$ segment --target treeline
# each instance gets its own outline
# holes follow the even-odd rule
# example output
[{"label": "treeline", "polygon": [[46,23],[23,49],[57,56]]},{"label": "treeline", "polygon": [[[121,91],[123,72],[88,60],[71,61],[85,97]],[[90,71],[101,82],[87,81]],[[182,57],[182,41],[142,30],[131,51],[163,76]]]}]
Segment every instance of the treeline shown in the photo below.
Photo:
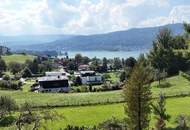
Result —
[{"label": "treeline", "polygon": [[54,61],[51,59],[42,57],[38,57],[32,60],[26,60],[25,63],[13,62],[6,63],[0,56],[0,77],[2,78],[0,81],[0,89],[8,89],[17,90],[22,89],[22,85],[23,83],[20,79],[22,78],[37,77],[43,76],[46,71],[50,71],[57,68],[57,66],[55,66]]},{"label": "treeline", "polygon": [[125,59],[121,59],[117,57],[112,59],[108,59],[105,57],[102,59],[95,57],[91,59],[86,56],[82,56],[81,54],[75,54],[77,55],[73,58],[67,58],[57,59],[56,62],[60,64],[66,68],[66,70],[75,71],[79,69],[77,68],[81,65],[89,65],[90,69],[95,71],[103,73],[103,72],[107,72],[108,70],[113,71],[120,70],[124,68],[122,67],[129,66],[133,66],[133,65],[136,61],[136,59],[132,57]]}]

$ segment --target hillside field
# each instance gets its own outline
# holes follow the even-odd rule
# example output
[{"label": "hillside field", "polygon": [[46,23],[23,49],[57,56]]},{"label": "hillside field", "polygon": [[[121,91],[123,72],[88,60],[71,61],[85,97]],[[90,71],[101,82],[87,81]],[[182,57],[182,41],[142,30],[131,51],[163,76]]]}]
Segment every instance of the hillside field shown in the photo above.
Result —
[{"label": "hillside field", "polygon": [[23,63],[27,60],[32,60],[36,57],[35,56],[29,55],[15,54],[11,55],[2,56],[3,60],[4,59],[6,63],[13,62]]},{"label": "hillside field", "polygon": [[[120,103],[120,104],[105,105],[101,105],[84,107],[76,107],[62,108],[56,109],[59,113],[63,113],[63,114],[65,117],[66,118],[62,121],[55,123],[50,123],[49,126],[50,128],[54,128],[58,129],[60,126],[64,126],[65,124],[80,125],[92,126],[106,120],[107,119],[109,119],[113,117],[119,118],[121,119],[125,117],[124,110],[124,104]],[[176,125],[175,120],[176,122],[176,118],[179,114],[183,114],[190,115],[190,97],[185,97],[181,98],[175,98],[167,99],[166,106],[168,114],[172,117],[171,118],[169,122],[167,122],[167,126],[170,127],[174,128]],[[155,119],[153,115],[151,121],[151,126],[153,126],[155,122]]]},{"label": "hillside field", "polygon": [[[40,93],[28,92],[29,88],[28,87],[35,81],[28,81],[24,86],[23,91],[12,91],[0,90],[0,95],[4,95],[9,96],[16,100],[18,104],[22,104],[26,102],[31,102],[34,106],[38,107],[49,106],[55,107],[60,106],[58,107],[67,106],[78,106],[85,105],[104,104],[115,103],[119,103],[123,101],[122,92],[122,90],[104,92],[80,93],[67,93],[69,94],[61,93]],[[153,96],[154,98],[158,96],[160,92],[164,93],[167,96],[183,96],[180,94],[184,94],[189,95],[190,93],[190,82],[184,78],[180,76],[173,76],[175,77],[168,78],[166,81],[171,84],[171,86],[167,88],[161,88],[155,87],[159,84],[156,82],[152,83],[152,90]]]}]

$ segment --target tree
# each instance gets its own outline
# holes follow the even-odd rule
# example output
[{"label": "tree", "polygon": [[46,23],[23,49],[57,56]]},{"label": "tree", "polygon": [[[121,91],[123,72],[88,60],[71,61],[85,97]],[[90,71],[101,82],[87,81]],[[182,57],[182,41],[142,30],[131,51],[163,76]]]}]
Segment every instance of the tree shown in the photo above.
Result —
[{"label": "tree", "polygon": [[99,69],[99,64],[100,66],[99,62],[99,58],[98,60],[95,56],[95,58],[93,58],[91,64],[90,65],[90,69],[95,70],[93,71],[98,71]]},{"label": "tree", "polygon": [[172,46],[172,42],[173,38],[170,30],[166,28],[161,30],[157,36],[155,41],[153,41],[153,47],[149,54],[148,53],[148,58],[151,63],[151,64],[154,68],[159,70],[159,72],[163,72],[164,70],[169,73],[167,74],[176,73],[171,71],[174,69],[170,69],[174,66],[173,63],[175,61],[175,57]]},{"label": "tree", "polygon": [[22,72],[22,76],[23,78],[32,77],[33,74],[32,73],[30,69],[26,67],[25,67],[23,71]]},{"label": "tree", "polygon": [[9,70],[14,74],[15,74],[21,71],[22,69],[22,64],[21,64],[17,62],[10,62],[8,65]]},{"label": "tree", "polygon": [[0,74],[1,76],[3,72],[6,71],[7,66],[6,65],[5,61],[0,57]]},{"label": "tree", "polygon": [[70,70],[77,70],[77,65],[73,59],[70,59],[67,65],[67,69]]},{"label": "tree", "polygon": [[179,35],[180,36],[176,36],[173,38],[173,42],[172,47],[175,49],[187,49],[188,47],[188,45],[185,40],[184,37]]},{"label": "tree", "polygon": [[129,78],[131,74],[133,69],[130,67],[126,67],[125,66],[124,71],[121,72],[120,77],[120,81],[123,82]]},{"label": "tree", "polygon": [[126,67],[130,67],[133,68],[135,66],[136,62],[137,62],[135,58],[131,57],[127,58],[125,61],[125,65]]},{"label": "tree", "polygon": [[126,112],[129,128],[131,130],[142,130],[146,129],[149,125],[149,117],[151,110],[151,91],[150,84],[152,80],[152,74],[151,76],[152,70],[152,69],[148,63],[145,59],[144,56],[140,56],[140,57],[134,68],[132,73],[129,79],[126,83],[123,90],[124,94],[125,106],[125,114]]},{"label": "tree", "polygon": [[90,60],[87,56],[83,56],[85,57],[82,57],[82,64],[87,64],[91,61]]},{"label": "tree", "polygon": [[103,72],[107,72],[107,71],[108,65],[107,67],[108,62],[106,58],[104,57],[102,61],[102,68]]},{"label": "tree", "polygon": [[81,54],[76,54],[75,57],[75,61],[77,65],[77,66],[81,64],[82,60],[83,59]]},{"label": "tree", "polygon": [[38,68],[39,70],[38,65],[38,59],[35,58],[33,61],[32,65],[32,69],[31,70],[34,74],[38,73]]},{"label": "tree", "polygon": [[122,67],[122,63],[120,59],[121,58],[114,58],[113,61],[113,69],[116,70],[123,68]]},{"label": "tree", "polygon": [[164,129],[166,125],[165,121],[167,120],[167,122],[170,118],[170,117],[166,112],[165,104],[166,104],[164,95],[162,94],[160,94],[158,102],[156,104],[152,104],[153,112],[155,114],[157,122],[156,122],[155,126],[157,130],[164,130]]},{"label": "tree", "polygon": [[186,23],[184,23],[185,36],[187,40],[188,38],[189,40],[190,30],[190,24]]},{"label": "tree", "polygon": [[154,71],[154,78],[157,82],[158,81],[160,87],[161,81],[161,80],[165,79],[167,77],[167,73],[164,69],[163,72],[159,72],[161,71],[157,69]]}]

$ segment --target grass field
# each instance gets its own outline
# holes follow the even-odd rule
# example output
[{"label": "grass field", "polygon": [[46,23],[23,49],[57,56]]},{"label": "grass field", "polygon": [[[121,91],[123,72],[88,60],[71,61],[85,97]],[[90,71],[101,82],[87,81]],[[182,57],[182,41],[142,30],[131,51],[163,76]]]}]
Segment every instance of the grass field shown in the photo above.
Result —
[{"label": "grass field", "polygon": [[12,62],[16,62],[23,63],[27,60],[30,59],[28,60],[33,60],[35,57],[36,56],[28,55],[14,54],[13,55],[9,55],[3,56],[2,57],[5,61],[7,63]]},{"label": "grass field", "polygon": [[[82,126],[80,125],[91,126],[96,125],[103,121],[104,121],[113,117],[115,117],[121,119],[125,117],[124,110],[124,104],[120,103],[119,104],[103,105],[89,106],[77,107],[57,108],[53,110],[55,110],[60,114],[62,114],[65,118],[55,122],[49,122],[47,125],[49,129],[53,130],[57,130],[60,128],[62,128],[69,124],[71,125],[75,125]],[[184,97],[182,98],[175,98],[167,99],[166,105],[167,111],[167,112],[171,117],[170,121],[168,122],[167,123],[167,127],[169,127],[174,128],[176,125],[175,121],[177,116],[180,114],[186,114],[186,115],[190,114],[190,97]],[[154,126],[155,120],[154,116],[152,114],[151,118],[150,127]]]},{"label": "grass field", "polygon": [[[54,109],[65,116],[65,119],[62,120],[55,123],[55,122],[50,123],[48,124],[50,129],[57,129],[64,126],[69,124],[74,125],[79,125],[92,126],[97,124],[101,122],[111,118],[114,117],[121,119],[125,117],[124,110],[124,104],[120,103],[121,104],[103,105],[92,106],[82,107],[74,107],[62,108]],[[167,99],[166,106],[168,114],[172,117],[171,118],[167,123],[167,127],[169,127],[174,128],[176,125],[176,118],[179,114],[183,114],[190,115],[190,97],[184,97],[182,98],[177,98]],[[153,115],[151,117],[151,121],[150,125],[153,126],[155,122],[155,119]]]},{"label": "grass field", "polygon": [[[61,93],[40,93],[28,92],[31,82],[27,82],[27,84],[23,86],[23,91],[10,91],[0,90],[0,95],[6,95],[11,97],[16,100],[18,104],[22,104],[25,102],[29,102],[33,104],[35,106],[72,106],[87,105],[92,104],[90,105],[96,104],[115,103],[121,102],[123,101],[122,92],[121,90],[115,91],[104,92],[86,93],[67,93],[69,94]],[[160,92],[164,93],[168,96],[182,95],[180,94],[183,93],[189,94],[190,92],[190,86],[189,81],[180,76],[175,76],[173,77],[167,79],[167,80],[172,86],[168,88],[162,88],[154,87],[159,83],[155,82],[152,85],[152,89],[153,97],[157,97],[158,96]]]}]

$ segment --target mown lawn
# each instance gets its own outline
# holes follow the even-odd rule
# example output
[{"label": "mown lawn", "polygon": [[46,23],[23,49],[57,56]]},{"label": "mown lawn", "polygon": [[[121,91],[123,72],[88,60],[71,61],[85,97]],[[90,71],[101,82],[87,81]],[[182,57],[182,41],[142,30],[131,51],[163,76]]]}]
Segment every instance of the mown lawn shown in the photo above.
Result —
[{"label": "mown lawn", "polygon": [[[54,130],[58,130],[59,128],[63,128],[68,125],[73,125],[82,126],[82,125],[89,126],[93,126],[98,124],[104,121],[113,117],[115,117],[119,119],[121,119],[125,117],[124,110],[124,104],[122,103],[118,103],[120,104],[100,105],[91,106],[75,107],[57,108],[53,109],[64,116],[64,118],[58,121],[49,122],[46,125],[49,129]],[[167,127],[169,127],[174,128],[176,125],[175,121],[177,116],[180,114],[183,114],[190,115],[190,97],[182,97],[180,98],[175,98],[167,99],[166,104],[166,108],[167,112],[171,117],[171,119],[167,123]],[[155,122],[155,119],[153,114],[152,113],[150,125],[151,127],[154,126]]]},{"label": "mown lawn", "polygon": [[16,62],[23,63],[27,60],[33,60],[35,57],[36,56],[28,55],[14,54],[13,55],[9,55],[3,56],[2,57],[5,61],[7,63],[12,62]]},{"label": "mown lawn", "polygon": [[[75,105],[73,106],[81,105],[96,104],[115,103],[121,102],[123,101],[122,90],[105,92],[84,93],[67,93],[69,94],[61,93],[40,93],[28,92],[30,82],[23,87],[23,91],[10,91],[0,90],[0,95],[6,95],[11,97],[16,100],[18,104],[22,104],[26,102],[30,102],[31,103],[35,106],[70,106]],[[154,82],[152,85],[152,89],[153,97],[157,97],[158,96],[160,92],[164,93],[168,96],[179,95],[182,93],[190,93],[190,86],[189,81],[180,76],[175,76],[167,79],[167,81],[172,85],[168,88],[160,88],[156,87],[158,83]]]}]

